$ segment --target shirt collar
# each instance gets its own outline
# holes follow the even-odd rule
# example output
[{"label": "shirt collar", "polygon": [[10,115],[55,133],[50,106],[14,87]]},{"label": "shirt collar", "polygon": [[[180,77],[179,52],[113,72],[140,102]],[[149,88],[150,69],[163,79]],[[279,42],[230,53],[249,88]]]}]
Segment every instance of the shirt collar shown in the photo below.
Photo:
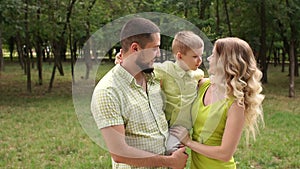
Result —
[{"label": "shirt collar", "polygon": [[[136,83],[136,79],[123,67],[119,64],[115,66],[117,67],[116,68],[118,73],[125,81],[128,85],[131,85],[140,86]],[[151,75],[144,75],[146,76],[146,80],[148,84],[148,81],[152,81],[154,79],[151,79]]]},{"label": "shirt collar", "polygon": [[119,64],[117,64],[116,67],[117,72],[120,76],[121,77],[125,80],[125,83],[130,84],[134,83],[135,82],[135,78],[123,67]]},{"label": "shirt collar", "polygon": [[179,76],[180,77],[182,78],[183,77],[187,74],[189,77],[192,77],[192,70],[190,70],[186,71],[182,69],[179,65],[177,61],[175,63],[175,69],[177,73]]}]

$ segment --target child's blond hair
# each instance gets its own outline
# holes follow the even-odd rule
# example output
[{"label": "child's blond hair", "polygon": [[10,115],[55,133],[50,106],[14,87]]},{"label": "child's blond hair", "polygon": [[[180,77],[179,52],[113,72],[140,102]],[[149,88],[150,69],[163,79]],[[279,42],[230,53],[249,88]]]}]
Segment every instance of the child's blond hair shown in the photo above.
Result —
[{"label": "child's blond hair", "polygon": [[183,54],[185,54],[190,50],[203,48],[204,44],[203,40],[197,35],[194,32],[190,31],[181,31],[176,34],[172,43],[172,53],[175,55],[179,52]]}]

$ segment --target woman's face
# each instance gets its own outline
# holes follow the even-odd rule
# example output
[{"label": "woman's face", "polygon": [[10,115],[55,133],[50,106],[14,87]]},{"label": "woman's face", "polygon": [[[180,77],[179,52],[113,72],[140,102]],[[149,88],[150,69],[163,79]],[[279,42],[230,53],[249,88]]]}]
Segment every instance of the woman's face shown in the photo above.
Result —
[{"label": "woman's face", "polygon": [[216,61],[216,57],[214,53],[216,52],[213,51],[212,55],[210,55],[207,59],[209,63],[209,67],[208,72],[209,74],[214,75],[215,73]]}]

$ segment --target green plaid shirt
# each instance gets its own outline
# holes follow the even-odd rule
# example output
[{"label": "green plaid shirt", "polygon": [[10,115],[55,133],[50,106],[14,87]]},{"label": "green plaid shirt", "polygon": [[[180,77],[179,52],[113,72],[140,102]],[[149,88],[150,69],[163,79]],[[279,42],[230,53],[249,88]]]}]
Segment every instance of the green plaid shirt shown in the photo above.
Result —
[{"label": "green plaid shirt", "polygon": [[[92,99],[91,108],[94,118],[99,129],[116,125],[125,125],[125,138],[128,145],[150,152],[157,154],[164,154],[166,149],[166,140],[168,136],[168,126],[163,111],[164,103],[159,83],[153,80],[147,81],[147,93],[143,90],[141,86],[137,85],[133,76],[129,73],[120,65],[117,65],[106,74],[96,86]],[[113,161],[113,168],[137,168],[122,164],[118,164]]]}]

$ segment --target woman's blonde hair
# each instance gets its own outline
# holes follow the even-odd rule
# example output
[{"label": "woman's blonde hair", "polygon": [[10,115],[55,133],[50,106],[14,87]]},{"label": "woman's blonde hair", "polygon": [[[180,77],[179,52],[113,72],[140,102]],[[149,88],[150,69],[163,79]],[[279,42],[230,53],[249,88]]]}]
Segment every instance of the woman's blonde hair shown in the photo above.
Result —
[{"label": "woman's blonde hair", "polygon": [[248,43],[241,39],[233,37],[224,38],[216,40],[214,47],[213,54],[217,58],[215,59],[216,63],[214,79],[216,85],[225,92],[227,97],[234,97],[237,101],[238,105],[245,107],[245,118],[246,140],[248,143],[250,132],[255,140],[256,131],[257,132],[259,128],[259,122],[263,122],[261,123],[264,124],[263,118],[262,103],[265,96],[261,94],[262,90],[262,86],[260,81],[262,77],[262,73],[257,66],[255,58],[252,50]]}]

